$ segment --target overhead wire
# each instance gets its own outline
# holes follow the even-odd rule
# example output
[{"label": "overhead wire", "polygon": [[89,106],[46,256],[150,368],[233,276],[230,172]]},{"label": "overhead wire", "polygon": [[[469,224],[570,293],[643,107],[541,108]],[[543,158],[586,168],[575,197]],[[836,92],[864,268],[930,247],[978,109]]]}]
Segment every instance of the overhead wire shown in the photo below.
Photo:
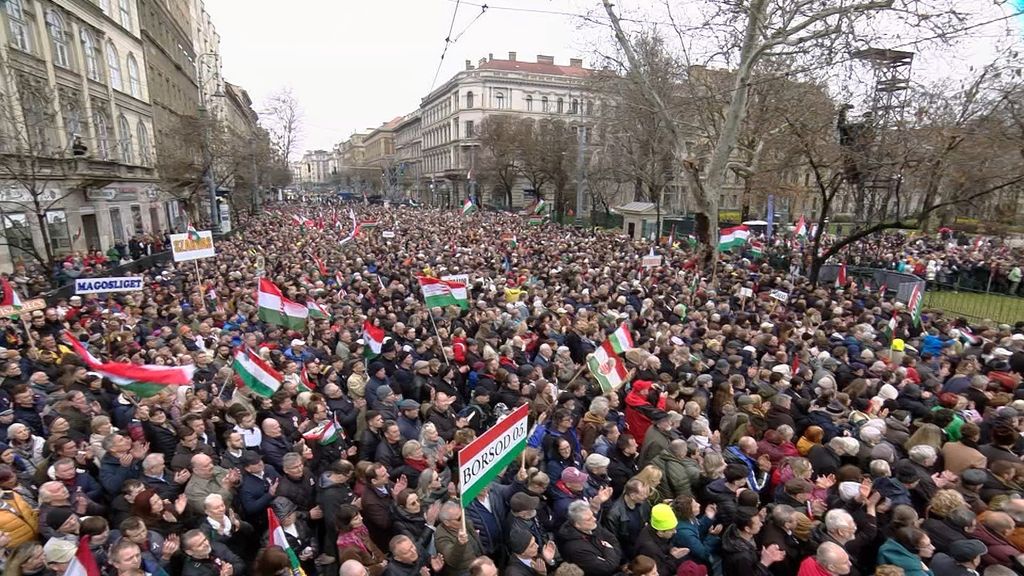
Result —
[{"label": "overhead wire", "polygon": [[448,32],[444,40],[445,44],[436,70],[431,85],[431,91],[433,90],[438,76],[449,47],[452,43],[451,35],[454,28],[455,22],[460,4],[461,0],[455,0],[455,5],[450,23]]}]

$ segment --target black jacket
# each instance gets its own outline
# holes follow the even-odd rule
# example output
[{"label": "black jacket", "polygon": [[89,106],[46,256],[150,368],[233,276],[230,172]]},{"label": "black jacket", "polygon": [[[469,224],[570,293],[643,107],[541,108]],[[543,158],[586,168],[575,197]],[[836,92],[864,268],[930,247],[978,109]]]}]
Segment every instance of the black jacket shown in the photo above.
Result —
[{"label": "black jacket", "polygon": [[653,559],[657,564],[659,576],[674,576],[682,560],[671,556],[671,538],[667,539],[661,538],[649,524],[641,530],[637,538],[635,553],[645,555]]},{"label": "black jacket", "polygon": [[564,561],[573,563],[580,567],[587,576],[612,576],[618,572],[619,566],[623,561],[618,540],[612,533],[599,525],[590,535],[582,533],[567,521],[557,532],[556,540]]},{"label": "black jacket", "polygon": [[769,576],[770,572],[767,568],[760,564],[760,551],[754,542],[747,541],[739,536],[735,527],[730,525],[722,535],[722,564],[723,576]]}]

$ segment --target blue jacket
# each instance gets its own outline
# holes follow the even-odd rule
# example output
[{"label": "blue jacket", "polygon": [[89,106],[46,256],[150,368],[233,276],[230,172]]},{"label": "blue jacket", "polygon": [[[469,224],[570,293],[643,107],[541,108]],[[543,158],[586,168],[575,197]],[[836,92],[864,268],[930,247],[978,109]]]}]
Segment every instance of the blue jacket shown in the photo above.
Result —
[{"label": "blue jacket", "polygon": [[101,460],[99,472],[99,479],[100,483],[107,495],[111,499],[119,494],[125,481],[129,479],[140,479],[142,474],[141,460],[136,460],[128,467],[123,467],[117,457],[107,452]]},{"label": "blue jacket", "polygon": [[882,545],[879,550],[877,558],[879,565],[886,564],[891,564],[902,568],[905,576],[933,576],[933,573],[922,563],[921,559],[918,555],[911,552],[899,543],[890,537]]},{"label": "blue jacket", "polygon": [[690,548],[690,559],[709,566],[711,565],[713,555],[717,555],[720,547],[720,537],[707,533],[713,521],[705,516],[701,516],[693,521],[680,521],[677,526],[676,533],[672,541],[672,546]]},{"label": "blue jacket", "polygon": [[506,544],[504,524],[507,513],[506,507],[501,495],[492,489],[487,497],[491,508],[490,512],[476,497],[466,509],[467,516],[477,530],[483,550],[485,554],[493,554],[501,552]]},{"label": "blue jacket", "polygon": [[241,483],[238,489],[238,500],[241,506],[244,519],[254,526],[258,530],[266,526],[266,509],[271,503],[275,496],[270,493],[269,489],[272,482],[278,478],[276,471],[270,466],[264,466],[264,476],[260,478],[248,472],[243,472]]},{"label": "blue jacket", "polygon": [[944,340],[939,336],[928,334],[922,340],[921,354],[928,353],[935,357],[940,356],[943,348],[947,347],[953,344],[954,340]]}]

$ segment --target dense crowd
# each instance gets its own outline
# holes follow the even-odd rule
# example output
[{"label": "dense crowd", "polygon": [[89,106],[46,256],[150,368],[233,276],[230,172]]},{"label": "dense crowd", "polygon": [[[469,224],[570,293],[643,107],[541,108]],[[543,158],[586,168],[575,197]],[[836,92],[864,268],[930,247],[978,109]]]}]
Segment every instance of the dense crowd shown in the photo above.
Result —
[{"label": "dense crowd", "polygon": [[[917,323],[903,304],[881,299],[877,290],[812,286],[788,268],[725,254],[715,270],[701,270],[697,255],[685,247],[654,246],[662,265],[640,266],[653,246],[614,234],[552,225],[530,226],[518,215],[357,206],[362,230],[350,243],[347,208],[283,206],[248,221],[208,259],[152,269],[143,292],[71,297],[20,322],[2,318],[0,405],[0,543],[6,576],[95,576],[82,566],[78,543],[84,541],[105,576],[437,575],[630,575],[815,576],[1021,574],[1024,549],[1024,324],[971,323],[926,311]],[[466,508],[459,503],[458,452],[513,409],[528,404],[531,435],[524,453]],[[89,370],[65,338],[75,338],[100,360],[152,365],[194,365],[193,383],[139,396]],[[297,331],[260,321],[254,294],[259,277],[268,278],[296,303],[315,303],[331,314]],[[605,391],[587,370],[587,358],[622,324],[634,340],[621,359],[630,368],[626,384]],[[416,276],[469,275],[469,308],[426,309]],[[250,349],[283,375],[282,386],[268,398],[239,383],[231,358],[236,349]],[[386,337],[378,355],[368,353],[363,321],[383,329]],[[289,546],[271,545],[269,508]],[[336,422],[340,436],[310,435]]]}]

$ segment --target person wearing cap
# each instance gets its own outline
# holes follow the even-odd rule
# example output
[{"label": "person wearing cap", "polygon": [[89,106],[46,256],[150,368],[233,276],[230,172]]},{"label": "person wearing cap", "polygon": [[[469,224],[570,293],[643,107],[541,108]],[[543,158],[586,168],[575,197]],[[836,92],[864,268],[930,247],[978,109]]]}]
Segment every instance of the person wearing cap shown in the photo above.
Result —
[{"label": "person wearing cap", "polygon": [[[568,467],[563,470],[559,479],[551,489],[552,500],[552,522],[556,527],[565,521],[568,508],[575,501],[587,501],[585,491],[588,480],[588,475],[575,467]],[[593,506],[596,510],[600,510],[602,505],[611,498],[612,490],[609,486],[598,491],[593,497],[589,498],[589,505]]]},{"label": "person wearing cap", "polygon": [[296,338],[291,340],[289,346],[283,353],[285,357],[297,363],[303,363],[314,358],[315,356],[312,351],[306,348],[306,341]]},{"label": "person wearing cap", "polygon": [[369,378],[366,383],[364,391],[369,408],[376,410],[380,400],[377,390],[383,386],[391,387],[391,382],[387,372],[386,364],[379,359],[370,364],[367,373]]},{"label": "person wearing cap", "polygon": [[549,540],[548,532],[541,526],[538,513],[541,503],[540,498],[525,491],[513,493],[509,500],[508,513],[505,523],[508,532],[514,529],[520,529],[531,533],[543,547]]},{"label": "person wearing cap", "polygon": [[603,488],[610,486],[611,481],[608,475],[608,469],[610,462],[608,458],[599,454],[595,453],[588,456],[584,462],[584,468],[588,475],[588,481],[585,492],[590,498]]},{"label": "person wearing cap", "polygon": [[267,527],[266,509],[271,503],[276,494],[277,488],[279,483],[278,474],[273,468],[265,465],[259,453],[249,450],[244,453],[242,459],[243,470],[239,487],[237,493],[242,513],[242,519],[249,523],[259,532]]},{"label": "person wearing cap", "polygon": [[649,521],[636,537],[635,554],[641,554],[652,558],[657,563],[659,576],[674,576],[679,566],[689,553],[689,549],[673,546],[672,539],[675,535],[678,522],[674,512],[668,504],[661,503],[656,505],[651,509]]},{"label": "person wearing cap", "polygon": [[299,511],[294,503],[286,497],[278,496],[272,500],[270,508],[278,520],[289,546],[298,558],[306,574],[317,574],[317,569],[314,559],[318,553],[317,539],[314,532],[307,523],[300,515]]},{"label": "person wearing cap", "polygon": [[396,421],[399,427],[402,439],[406,441],[419,439],[422,431],[422,422],[420,418],[421,403],[416,400],[404,398],[397,403],[398,415]]},{"label": "person wearing cap", "polygon": [[641,468],[651,463],[657,455],[663,451],[675,437],[673,424],[681,420],[681,416],[674,412],[664,412],[659,410],[652,415],[653,426],[648,429],[641,449],[640,462]]},{"label": "person wearing cap", "polygon": [[549,567],[554,566],[556,549],[554,542],[549,542],[542,547],[536,537],[530,532],[519,527],[515,527],[509,530],[509,549],[512,554],[503,573],[512,576],[537,576],[546,574]]},{"label": "person wearing cap", "polygon": [[56,576],[62,576],[67,570],[70,564],[74,560],[77,549],[77,544],[72,541],[55,538],[47,541],[43,548],[44,561],[47,568]]},{"label": "person wearing cap", "polygon": [[988,553],[988,546],[976,539],[964,539],[955,542],[941,552],[936,552],[929,567],[935,576],[978,576],[982,557]]}]

